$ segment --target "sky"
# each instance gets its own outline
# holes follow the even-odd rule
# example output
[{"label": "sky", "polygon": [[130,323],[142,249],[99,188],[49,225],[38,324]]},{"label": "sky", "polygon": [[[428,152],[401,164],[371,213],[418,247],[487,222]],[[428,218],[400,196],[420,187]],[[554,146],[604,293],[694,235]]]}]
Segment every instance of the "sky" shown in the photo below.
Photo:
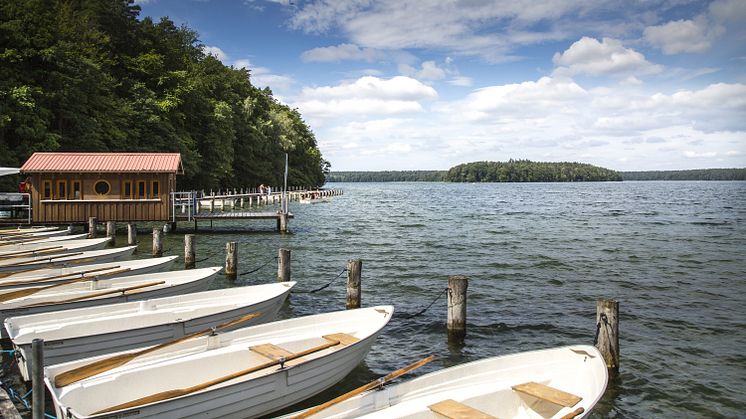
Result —
[{"label": "sky", "polygon": [[515,0],[499,1],[477,0],[449,1],[409,0],[137,0],[142,16],[167,17],[198,32],[204,50],[229,66],[249,69],[252,84],[270,88],[277,99],[298,110],[314,132],[323,157],[331,163],[333,171],[358,170],[445,170],[460,163],[517,159],[584,162],[617,170],[665,170],[746,166],[746,0],[689,1],[685,0]]}]

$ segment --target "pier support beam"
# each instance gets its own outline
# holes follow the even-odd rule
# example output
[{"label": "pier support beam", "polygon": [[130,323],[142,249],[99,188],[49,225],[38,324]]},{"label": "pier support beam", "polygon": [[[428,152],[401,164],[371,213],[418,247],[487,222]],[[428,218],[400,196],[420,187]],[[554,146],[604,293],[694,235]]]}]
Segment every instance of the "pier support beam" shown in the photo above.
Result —
[{"label": "pier support beam", "polygon": [[88,226],[88,238],[95,238],[96,236],[96,230],[97,218],[95,217],[89,217]]},{"label": "pier support beam", "polygon": [[128,245],[136,245],[137,243],[137,232],[136,225],[133,223],[128,223]]},{"label": "pier support beam", "polygon": [[154,226],[152,234],[153,238],[152,251],[152,256],[158,257],[162,256],[163,251],[162,242],[162,238],[163,234],[161,229]]},{"label": "pier support beam", "polygon": [[195,235],[191,234],[185,234],[184,237],[185,249],[185,254],[184,258],[185,264],[185,269],[190,269],[195,267],[195,261],[196,257],[195,253]]},{"label": "pier support beam", "polygon": [[463,342],[466,334],[466,316],[468,279],[464,276],[450,276],[448,279],[448,303],[447,319],[448,341],[456,343]]},{"label": "pier support beam", "polygon": [[116,230],[116,222],[112,221],[107,221],[106,224],[106,234],[107,238],[111,238],[110,244],[115,246]]},{"label": "pier support beam", "polygon": [[596,317],[597,336],[595,344],[603,356],[610,374],[618,372],[620,359],[619,344],[618,322],[619,306],[618,301],[609,299],[598,299],[596,308],[597,312]]},{"label": "pier support beam", "polygon": [[44,358],[43,349],[44,343],[43,339],[35,338],[32,342],[32,360],[31,365],[32,371],[32,419],[44,419],[45,386],[44,381]]},{"label": "pier support beam", "polygon": [[235,241],[226,242],[225,276],[229,278],[234,280],[237,276],[237,245]]},{"label": "pier support beam", "polygon": [[291,280],[291,253],[290,249],[280,248],[278,254],[278,267],[277,278],[278,282],[286,282]]},{"label": "pier support beam", "polygon": [[360,308],[361,304],[361,279],[362,261],[359,259],[353,259],[348,261],[347,266],[347,290],[346,309],[353,309]]}]

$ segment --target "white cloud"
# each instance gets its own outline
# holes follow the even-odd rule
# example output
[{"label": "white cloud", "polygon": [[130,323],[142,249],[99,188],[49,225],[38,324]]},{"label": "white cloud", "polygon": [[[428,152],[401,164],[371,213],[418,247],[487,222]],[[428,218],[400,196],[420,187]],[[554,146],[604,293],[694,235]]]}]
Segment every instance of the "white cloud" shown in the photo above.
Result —
[{"label": "white cloud", "polygon": [[701,152],[691,151],[693,150],[688,150],[684,152],[684,156],[688,158],[710,158],[715,157],[719,154],[718,153],[714,151]]},{"label": "white cloud", "polygon": [[352,114],[367,115],[385,114],[391,115],[422,112],[423,108],[420,102],[437,98],[437,92],[432,88],[412,78],[401,76],[386,79],[370,76],[364,76],[352,82],[345,82],[335,86],[327,86],[312,88],[304,88],[299,98],[295,101],[294,105],[300,108],[304,115],[319,118],[326,118]]},{"label": "white cloud", "polygon": [[385,59],[386,55],[384,51],[370,48],[362,48],[353,44],[346,43],[340,45],[316,48],[303,52],[301,57],[304,62],[337,62],[347,60],[363,61],[372,62]]},{"label": "white cloud", "polygon": [[216,46],[204,46],[203,48],[203,52],[207,55],[211,55],[215,57],[222,62],[226,62],[224,61],[228,59],[228,56],[223,50]]},{"label": "white cloud", "polygon": [[552,60],[558,67],[553,74],[558,75],[575,75],[582,74],[594,76],[610,75],[619,76],[635,75],[636,76],[654,74],[662,71],[663,67],[649,62],[645,59],[644,55],[630,48],[625,48],[619,40],[603,38],[601,42],[593,38],[585,37],[574,43],[563,53],[556,53]]},{"label": "white cloud", "polygon": [[407,64],[399,64],[399,71],[402,75],[413,77],[419,80],[440,80],[446,77],[446,71],[438,66],[434,61],[426,61],[421,64],[421,68],[417,69]]},{"label": "white cloud", "polygon": [[294,85],[296,82],[291,76],[274,74],[269,68],[254,65],[247,59],[238,59],[233,62],[232,66],[239,69],[241,68],[245,68],[249,70],[251,83],[255,86],[262,88],[269,87],[274,90],[282,90],[287,89]]},{"label": "white cloud", "polygon": [[742,0],[721,0],[719,1],[715,1],[710,4],[709,11],[710,15],[718,22],[735,22],[741,25],[746,19],[746,3]]},{"label": "white cloud", "polygon": [[656,26],[652,26],[645,28],[643,36],[648,43],[662,50],[665,54],[694,53],[700,53],[710,48],[711,44],[707,30],[707,23],[703,18],[696,21],[690,20],[684,20],[672,21],[662,25]]},{"label": "white cloud", "polygon": [[457,76],[452,78],[452,79],[448,81],[449,84],[457,86],[466,87],[472,86],[473,82],[471,78],[463,76]]}]

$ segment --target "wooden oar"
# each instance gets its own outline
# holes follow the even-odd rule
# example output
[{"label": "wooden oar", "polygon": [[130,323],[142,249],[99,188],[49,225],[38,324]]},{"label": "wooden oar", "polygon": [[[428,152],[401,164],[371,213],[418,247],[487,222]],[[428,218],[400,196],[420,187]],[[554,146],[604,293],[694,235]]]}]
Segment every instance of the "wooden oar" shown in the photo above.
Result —
[{"label": "wooden oar", "polygon": [[19,240],[14,240],[0,239],[0,246],[7,246],[11,245],[22,244],[37,241],[47,239],[47,237],[35,237],[25,238],[25,237]]},{"label": "wooden oar", "polygon": [[159,281],[133,286],[123,288],[113,289],[97,293],[93,293],[63,300],[55,301],[41,302],[19,307],[17,308],[27,308],[55,304],[60,304],[84,300],[101,296],[112,294],[120,293],[124,294],[128,291],[164,284],[167,281]]},{"label": "wooden oar", "polygon": [[[122,268],[111,272],[89,276],[84,275],[80,277],[54,284],[40,287],[26,288],[21,289],[0,294],[0,302],[3,302],[28,296],[36,293],[42,291],[83,281],[87,281],[104,276],[110,276],[129,271],[131,268]],[[97,269],[95,271],[99,271],[102,269]],[[69,274],[64,276],[69,276]]]},{"label": "wooden oar", "polygon": [[166,342],[134,352],[114,356],[91,363],[62,373],[55,377],[55,387],[60,388],[84,379],[118,367],[130,361],[135,358],[161,349],[169,346],[236,325],[254,318],[262,313],[252,313],[221,324],[214,327],[195,332],[177,339]]},{"label": "wooden oar", "polygon": [[[39,285],[49,282],[52,280],[73,276],[80,275],[82,276],[91,273],[120,268],[122,266],[116,265],[115,266],[103,267],[94,269],[68,273],[45,277],[45,276],[22,279],[6,282],[0,282],[0,287],[7,287],[11,286],[32,284]],[[32,269],[28,271],[38,270],[36,269]],[[4,278],[1,275],[0,278]]]},{"label": "wooden oar", "polygon": [[4,253],[0,254],[0,258],[3,259],[22,257],[23,255],[30,254],[32,256],[38,253],[47,253],[64,250],[62,245],[56,245],[58,246],[53,246],[36,249],[31,249],[27,250]]},{"label": "wooden oar", "polygon": [[[75,252],[73,253],[66,253],[43,258],[44,259],[36,259],[19,262],[11,263],[2,265],[2,267],[9,267],[22,266],[35,263],[44,263],[45,260],[48,260],[48,266],[44,266],[39,268],[40,269],[48,268],[55,265],[52,262],[53,259],[82,255],[84,252]],[[80,260],[76,260],[67,262],[64,263],[73,263],[77,264],[81,263],[84,259]],[[87,258],[92,260],[96,258],[94,258]],[[57,262],[58,264],[62,262]]]},{"label": "wooden oar", "polygon": [[283,358],[266,362],[253,367],[230,374],[199,384],[189,387],[178,389],[169,390],[144,397],[95,412],[94,415],[106,413],[161,401],[190,394],[233,379],[267,368],[284,363],[288,361],[338,345],[341,341],[333,340],[328,343],[323,344],[288,356]]},{"label": "wooden oar", "polygon": [[585,411],[583,407],[579,407],[573,411],[568,413],[560,418],[561,419],[572,419],[578,416],[584,412]]},{"label": "wooden oar", "polygon": [[435,358],[433,354],[407,366],[392,372],[387,375],[376,380],[372,381],[349,392],[341,395],[329,401],[311,408],[305,411],[291,417],[290,419],[297,419],[306,418],[339,403],[362,393],[380,386],[400,376],[410,372],[430,362]]}]

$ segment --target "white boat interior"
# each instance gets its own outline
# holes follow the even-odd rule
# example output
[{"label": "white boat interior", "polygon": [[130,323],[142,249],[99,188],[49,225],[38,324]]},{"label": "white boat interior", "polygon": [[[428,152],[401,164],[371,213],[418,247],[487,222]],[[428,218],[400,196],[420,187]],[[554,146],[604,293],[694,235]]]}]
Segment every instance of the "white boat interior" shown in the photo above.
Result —
[{"label": "white boat interior", "polygon": [[4,289],[34,286],[42,286],[71,280],[83,276],[94,277],[98,275],[117,277],[165,271],[170,270],[178,256],[168,256],[164,257],[130,260],[63,267],[43,268],[13,273],[0,273],[0,293]]},{"label": "white boat interior", "polygon": [[0,271],[5,272],[9,271],[18,272],[25,271],[42,267],[91,263],[118,260],[130,257],[138,246],[127,246],[118,248],[84,251],[68,253],[50,254],[14,258],[0,259]]},{"label": "white boat interior", "polygon": [[[157,393],[199,385],[208,382],[218,382],[188,395],[127,410],[119,410],[123,415],[148,416],[166,401],[181,406],[178,417],[197,416],[201,405],[192,400],[209,398],[213,394],[228,392],[235,386],[247,386],[256,381],[256,400],[244,394],[241,401],[258,404],[271,403],[282,407],[283,400],[277,402],[275,398],[290,399],[277,384],[288,387],[299,384],[307,391],[313,391],[312,383],[321,373],[319,368],[333,375],[334,380],[327,383],[315,384],[316,392],[337,381],[356,365],[365,353],[355,355],[351,366],[338,364],[351,357],[342,355],[353,353],[364,344],[369,346],[393,313],[392,306],[379,306],[296,318],[239,329],[225,333],[192,339],[137,358],[122,366],[58,389],[54,384],[56,375],[107,357],[103,356],[54,365],[45,368],[45,379],[53,397],[58,412],[70,412],[75,418],[94,417],[101,411]],[[232,417],[251,417],[262,411],[242,410],[225,414]],[[285,362],[281,361],[306,351],[311,352],[299,358]],[[253,371],[239,376],[233,376],[240,371]],[[280,381],[273,379],[282,373]],[[221,382],[224,377],[236,377]]]},{"label": "white boat interior", "polygon": [[587,415],[604,393],[609,378],[603,357],[595,347],[586,345],[576,345],[514,354],[490,358],[443,369],[400,384],[388,386],[379,391],[370,391],[344,401],[310,416],[312,418],[433,418],[454,417],[455,412],[470,415],[465,417],[500,418],[560,418],[572,412],[579,412],[577,418]]},{"label": "white boat interior", "polygon": [[256,304],[289,293],[295,282],[285,282],[223,289],[147,300],[45,313],[9,318],[5,320],[5,328],[15,345],[30,344],[34,338],[43,338],[45,342],[145,328],[171,323],[184,322]]},{"label": "white boat interior", "polygon": [[29,252],[36,251],[41,252],[46,251],[55,252],[64,251],[87,250],[103,249],[111,240],[111,238],[95,238],[91,239],[68,240],[48,242],[30,242],[14,244],[0,247],[0,257],[8,256],[22,252]]}]

